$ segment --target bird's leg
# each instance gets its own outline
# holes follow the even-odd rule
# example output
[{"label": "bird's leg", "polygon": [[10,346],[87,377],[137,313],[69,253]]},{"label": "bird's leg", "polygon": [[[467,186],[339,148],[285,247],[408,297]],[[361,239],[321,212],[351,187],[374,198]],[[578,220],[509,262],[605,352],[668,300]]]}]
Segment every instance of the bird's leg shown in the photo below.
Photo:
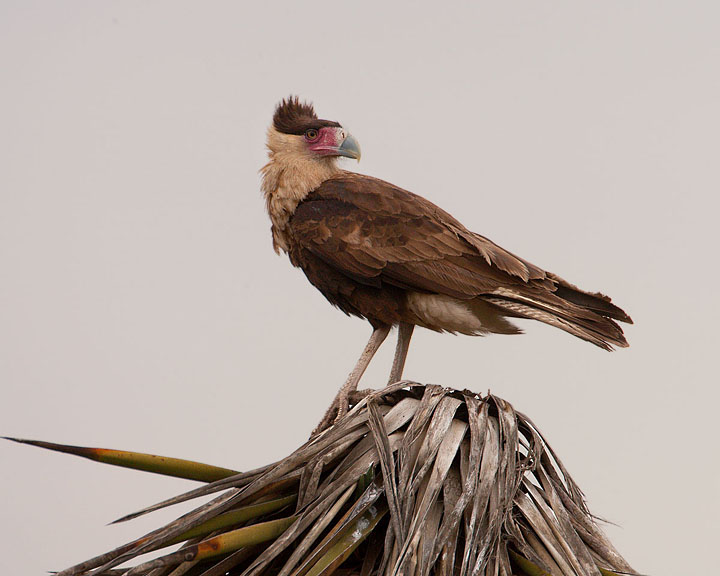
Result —
[{"label": "bird's leg", "polygon": [[[398,327],[398,337],[394,360],[389,379],[387,385],[389,385],[401,380],[411,338],[415,325],[407,323],[400,323]],[[374,391],[371,389],[365,389],[352,391],[349,395],[349,400],[353,405]]]},{"label": "bird's leg", "polygon": [[388,383],[389,385],[401,380],[410,342],[415,324],[401,322],[398,328],[398,337],[395,355]]},{"label": "bird's leg", "polygon": [[[415,326],[414,324],[400,323],[398,327],[398,337],[395,355],[387,386],[401,380],[404,367],[409,347],[410,340]],[[355,390],[349,394],[349,399],[352,404],[355,404],[368,395],[373,392],[373,389]]]},{"label": "bird's leg", "polygon": [[357,390],[357,386],[371,360],[379,348],[386,338],[391,328],[388,324],[379,327],[375,327],[371,336],[357,363],[325,414],[323,418],[313,432],[312,437],[316,435],[331,425],[347,413],[349,400],[350,395]]}]

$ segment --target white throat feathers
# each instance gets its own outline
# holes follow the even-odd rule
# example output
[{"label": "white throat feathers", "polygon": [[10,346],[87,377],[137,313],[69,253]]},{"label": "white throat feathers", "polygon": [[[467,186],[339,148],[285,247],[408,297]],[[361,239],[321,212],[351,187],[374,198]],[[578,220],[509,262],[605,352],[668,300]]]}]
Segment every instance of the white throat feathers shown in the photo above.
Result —
[{"label": "white throat feathers", "polygon": [[302,136],[281,133],[271,126],[268,130],[267,143],[269,162],[261,169],[262,179],[261,187],[266,203],[266,207],[272,223],[273,246],[276,252],[287,252],[289,248],[287,237],[287,225],[299,203],[323,182],[341,171],[337,166],[336,157],[319,157],[307,149]]}]

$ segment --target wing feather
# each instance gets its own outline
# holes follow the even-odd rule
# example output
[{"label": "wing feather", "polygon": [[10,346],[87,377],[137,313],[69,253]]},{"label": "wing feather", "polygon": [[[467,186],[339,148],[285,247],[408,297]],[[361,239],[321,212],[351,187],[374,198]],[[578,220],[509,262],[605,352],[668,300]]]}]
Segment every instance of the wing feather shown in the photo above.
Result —
[{"label": "wing feather", "polygon": [[339,270],[375,283],[376,279],[406,288],[435,292],[463,299],[470,299],[501,286],[520,285],[535,280],[546,280],[545,272],[526,263],[483,237],[469,231],[450,215],[423,198],[377,179],[350,173],[326,180],[299,205],[290,223],[293,235],[301,245]]},{"label": "wing feather", "polygon": [[347,277],[370,286],[379,287],[385,284],[407,290],[440,294],[479,305],[479,298],[510,315],[536,319],[558,327],[604,348],[627,345],[622,330],[612,319],[632,323],[629,316],[602,294],[586,292],[503,249],[486,238],[470,231],[450,215],[425,199],[380,180],[352,173],[344,173],[325,181],[299,204],[289,224],[294,242]]}]

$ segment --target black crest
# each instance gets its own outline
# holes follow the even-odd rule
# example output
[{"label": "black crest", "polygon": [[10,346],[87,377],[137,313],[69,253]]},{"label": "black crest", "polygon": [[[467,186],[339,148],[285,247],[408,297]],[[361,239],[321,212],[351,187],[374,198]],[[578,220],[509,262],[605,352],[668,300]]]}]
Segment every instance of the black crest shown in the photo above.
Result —
[{"label": "black crest", "polygon": [[299,135],[312,128],[317,129],[326,126],[338,127],[341,125],[336,122],[318,119],[312,104],[305,102],[301,102],[297,96],[291,96],[281,101],[277,106],[274,114],[273,121],[274,128],[280,132],[287,134]]}]

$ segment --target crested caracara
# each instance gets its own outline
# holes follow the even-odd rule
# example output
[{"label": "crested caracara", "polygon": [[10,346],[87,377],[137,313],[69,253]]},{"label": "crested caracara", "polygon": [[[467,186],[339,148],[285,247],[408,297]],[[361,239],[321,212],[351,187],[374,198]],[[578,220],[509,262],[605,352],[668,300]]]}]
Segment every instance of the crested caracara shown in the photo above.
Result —
[{"label": "crested caracara", "polygon": [[398,327],[398,341],[389,382],[400,380],[412,332],[416,325],[436,331],[473,335],[522,333],[508,318],[534,319],[556,327],[607,350],[628,345],[616,320],[631,323],[630,317],[603,294],[586,292],[558,277],[510,253],[488,239],[467,229],[456,219],[426,199],[381,180],[341,169],[337,164],[338,157],[360,158],[359,144],[338,122],[318,119],[312,106],[293,96],[277,105],[267,137],[269,161],[262,169],[262,188],[270,218],[274,249],[288,253],[291,263],[299,268],[328,301],[347,314],[367,319],[374,330],[359,360],[320,425],[321,429],[346,412],[349,400],[369,362],[394,325]]}]

